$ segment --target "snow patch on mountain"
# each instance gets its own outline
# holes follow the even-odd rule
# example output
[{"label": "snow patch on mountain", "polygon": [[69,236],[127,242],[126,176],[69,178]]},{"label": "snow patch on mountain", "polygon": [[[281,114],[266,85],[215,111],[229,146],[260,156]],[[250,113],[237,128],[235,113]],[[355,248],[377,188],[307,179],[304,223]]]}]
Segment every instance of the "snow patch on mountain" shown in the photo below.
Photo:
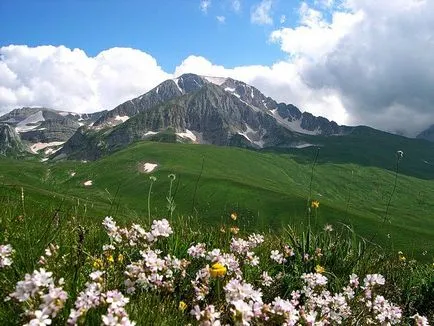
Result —
[{"label": "snow patch on mountain", "polygon": [[295,148],[300,149],[304,148],[316,146],[316,145],[308,143],[302,143],[304,144],[299,144],[292,147]]},{"label": "snow patch on mountain", "polygon": [[20,122],[16,125],[16,131],[19,132],[23,132],[35,129],[36,128],[41,124],[37,124],[40,122],[45,121],[45,117],[44,119],[42,110],[37,112],[29,116],[25,119]]},{"label": "snow patch on mountain", "polygon": [[143,172],[148,173],[149,173],[155,170],[155,168],[159,165],[152,163],[144,163],[143,168]]},{"label": "snow patch on mountain", "polygon": [[36,154],[37,153],[41,150],[50,147],[56,147],[64,144],[66,142],[51,142],[47,143],[39,142],[34,144],[30,147],[30,149],[31,151]]},{"label": "snow patch on mountain", "polygon": [[178,135],[180,137],[185,139],[186,138],[192,140],[194,142],[196,142],[197,138],[193,132],[187,129],[186,130],[186,131],[182,133],[176,133],[176,135]]},{"label": "snow patch on mountain", "polygon": [[178,78],[176,78],[172,79],[181,93],[184,93],[182,89],[179,85],[178,83],[180,78],[179,76]]},{"label": "snow patch on mountain", "polygon": [[158,132],[150,131],[148,131],[143,135],[144,137],[153,135],[158,134]]},{"label": "snow patch on mountain", "polygon": [[317,129],[313,131],[307,130],[301,127],[301,119],[299,119],[291,121],[290,120],[286,118],[286,119],[282,118],[277,111],[277,109],[272,109],[274,110],[269,110],[269,111],[274,118],[275,118],[278,123],[290,130],[296,132],[309,135],[320,135],[322,130],[318,129]]},{"label": "snow patch on mountain", "polygon": [[203,78],[209,82],[214,84],[220,86],[225,82],[226,82],[227,78],[223,77],[216,77],[206,76],[202,76]]},{"label": "snow patch on mountain", "polygon": [[238,134],[243,136],[244,137],[251,143],[256,145],[261,148],[263,147],[265,142],[262,139],[259,134],[259,131],[256,131],[253,129],[247,124],[245,124],[246,130],[244,131],[239,131]]},{"label": "snow patch on mountain", "polygon": [[121,121],[124,122],[126,121],[131,117],[127,116],[121,116],[117,115],[114,119],[117,121]]}]

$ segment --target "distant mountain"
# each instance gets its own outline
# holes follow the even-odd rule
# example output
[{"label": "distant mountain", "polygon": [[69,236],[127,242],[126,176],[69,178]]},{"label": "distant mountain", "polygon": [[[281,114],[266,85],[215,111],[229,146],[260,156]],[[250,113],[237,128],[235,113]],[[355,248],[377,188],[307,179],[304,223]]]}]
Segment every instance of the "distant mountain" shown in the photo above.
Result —
[{"label": "distant mountain", "polygon": [[25,143],[29,151],[33,153],[41,152],[43,149],[46,154],[50,154],[70,138],[76,131],[79,127],[84,125],[88,126],[94,123],[104,112],[100,112],[89,114],[80,114],[55,110],[47,108],[35,108],[23,107],[25,108],[16,109],[0,117],[0,123],[12,127],[17,133],[21,141]]},{"label": "distant mountain", "polygon": [[14,129],[10,126],[6,124],[0,124],[0,155],[7,156],[17,156],[26,152],[26,148],[22,142],[19,136]]},{"label": "distant mountain", "polygon": [[105,113],[91,126],[78,129],[75,135],[71,137],[57,154],[66,157],[81,159],[95,159],[106,153],[122,148],[135,141],[144,139],[159,140],[164,136],[175,141],[258,148],[281,146],[300,146],[303,142],[302,135],[342,135],[352,131],[351,127],[340,126],[322,117],[316,117],[306,112],[302,113],[297,107],[277,102],[265,96],[257,89],[240,81],[227,78],[204,77],[192,74],[185,74],[175,79],[165,81],[144,95],[126,102]]},{"label": "distant mountain", "polygon": [[416,138],[423,139],[433,142],[434,142],[434,124],[427,129],[421,132]]}]

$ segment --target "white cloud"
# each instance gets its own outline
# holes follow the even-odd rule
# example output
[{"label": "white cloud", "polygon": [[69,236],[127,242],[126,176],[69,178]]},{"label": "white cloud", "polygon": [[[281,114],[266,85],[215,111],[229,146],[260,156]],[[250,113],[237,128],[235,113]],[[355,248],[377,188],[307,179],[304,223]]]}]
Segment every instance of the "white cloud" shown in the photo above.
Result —
[{"label": "white cloud", "polygon": [[202,12],[207,13],[209,8],[211,5],[211,0],[201,0],[200,3],[200,8]]},{"label": "white cloud", "polygon": [[319,6],[326,8],[330,8],[335,4],[335,0],[315,0],[314,4],[315,3],[318,7]]},{"label": "white cloud", "polygon": [[[299,108],[344,124],[367,124],[383,130],[400,130],[412,135],[434,122],[434,94],[431,89],[434,84],[434,69],[432,63],[434,54],[434,1],[412,0],[345,0],[324,11],[324,3],[314,6],[302,3],[299,9],[299,24],[293,28],[281,27],[270,33],[270,40],[277,43],[287,58],[268,66],[264,65],[240,66],[229,69],[215,64],[200,56],[189,56],[177,66],[173,75],[191,72],[203,75],[226,76],[241,80],[255,86],[265,94],[279,101],[296,104]],[[32,48],[25,46],[8,46],[0,48],[0,112],[27,105],[62,108],[79,112],[113,108],[124,101],[143,94],[160,82],[172,76],[170,72],[163,71],[153,57],[138,50],[119,48],[108,49],[91,58],[83,50],[49,46]]]},{"label": "white cloud", "polygon": [[217,21],[222,24],[224,24],[226,21],[226,17],[224,16],[216,16]]},{"label": "white cloud", "polygon": [[271,14],[273,4],[273,0],[262,0],[260,3],[252,7],[251,18],[251,22],[255,24],[264,25],[271,25],[273,24],[273,20]]},{"label": "white cloud", "polygon": [[241,10],[241,1],[239,0],[231,0],[231,6],[233,10],[233,11],[238,12]]},{"label": "white cloud", "polygon": [[271,33],[271,40],[279,43],[282,50],[290,55],[292,62],[296,63],[301,59],[305,60],[304,66],[298,66],[299,77],[315,92],[327,90],[340,99],[352,123],[367,124],[385,130],[398,130],[413,135],[428,125],[434,123],[434,111],[431,106],[434,101],[434,94],[431,89],[434,82],[434,72],[432,61],[434,54],[434,2],[422,0],[348,0],[333,8],[328,19],[318,10],[303,3],[300,9],[300,25],[294,28],[281,28]]},{"label": "white cloud", "polygon": [[114,48],[101,52],[95,57],[88,57],[84,51],[77,49],[72,50],[62,46],[57,47],[49,46],[31,47],[10,45],[0,48],[0,111],[4,112],[10,109],[23,106],[43,106],[82,112],[90,112],[102,109],[110,109],[124,101],[140,95],[170,76],[161,69],[154,58],[144,52],[128,48]]},{"label": "white cloud", "polygon": [[280,20],[280,24],[284,24],[286,21],[286,15],[281,15]]},{"label": "white cloud", "polygon": [[301,78],[299,70],[299,66],[303,66],[303,62],[293,63],[283,61],[275,63],[271,66],[256,65],[248,66],[241,66],[229,69],[219,65],[215,65],[205,58],[200,56],[189,56],[175,70],[175,77],[189,72],[201,75],[227,77],[243,81],[256,87],[266,95],[271,97],[279,102],[291,103],[299,107],[302,111],[307,110],[313,114],[325,116],[339,123],[343,124],[348,122],[348,116],[339,98],[332,92],[326,89],[314,91],[307,86]]}]

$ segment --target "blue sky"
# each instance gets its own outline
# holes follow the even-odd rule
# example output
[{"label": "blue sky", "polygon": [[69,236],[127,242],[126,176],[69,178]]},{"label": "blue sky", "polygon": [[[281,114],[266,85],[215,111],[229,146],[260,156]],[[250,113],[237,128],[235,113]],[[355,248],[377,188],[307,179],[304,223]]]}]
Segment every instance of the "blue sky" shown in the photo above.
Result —
[{"label": "blue sky", "polygon": [[430,85],[434,85],[434,1],[430,0],[150,0],[0,0],[0,114],[22,106],[42,106],[78,112],[91,112],[103,109],[111,109],[123,102],[143,94],[165,80],[188,72],[203,75],[229,77],[246,82],[277,101],[294,104],[301,109],[343,124],[355,125],[364,124],[388,131],[398,131],[407,135],[414,135],[434,123],[434,94]]},{"label": "blue sky", "polygon": [[[286,15],[285,25],[295,24],[297,19],[296,12],[300,1],[282,0],[274,1],[272,11],[274,23],[260,25],[251,23],[251,11],[260,1],[256,0],[242,1],[237,11],[232,0],[213,0],[205,12],[199,0],[80,0],[0,0],[0,20],[2,24],[0,31],[0,45],[17,44],[25,44],[30,46],[45,45],[64,45],[70,48],[81,48],[90,56],[96,56],[100,51],[113,47],[128,47],[140,49],[154,56],[165,70],[172,71],[183,59],[192,54],[204,56],[214,63],[230,67],[257,64],[271,64],[285,57],[278,44],[273,44],[268,41],[270,32],[280,24],[281,15]],[[224,23],[218,21],[217,16],[225,18]]]}]

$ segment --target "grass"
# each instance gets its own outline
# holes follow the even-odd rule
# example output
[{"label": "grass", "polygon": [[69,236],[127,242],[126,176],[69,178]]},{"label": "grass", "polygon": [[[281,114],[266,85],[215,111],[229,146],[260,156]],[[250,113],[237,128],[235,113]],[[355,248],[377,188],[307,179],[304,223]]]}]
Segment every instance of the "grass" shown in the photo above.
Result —
[{"label": "grass", "polygon": [[[329,291],[338,292],[348,283],[348,276],[354,272],[362,277],[370,273],[382,273],[388,283],[378,292],[401,307],[404,317],[403,324],[410,324],[410,317],[417,312],[434,319],[433,295],[434,291],[434,270],[433,265],[407,258],[403,260],[396,252],[391,252],[362,240],[349,226],[336,224],[333,231],[315,231],[302,224],[291,224],[279,230],[263,229],[264,243],[253,250],[259,259],[258,267],[242,264],[243,279],[257,288],[262,288],[264,301],[271,302],[275,297],[290,298],[292,291],[302,288],[301,275],[315,271],[318,265],[325,269],[323,273],[329,280]],[[64,277],[65,281],[63,288],[69,296],[64,308],[55,319],[55,324],[65,324],[70,310],[89,279],[89,273],[96,270],[95,261],[101,260],[97,268],[105,272],[103,288],[109,290],[118,289],[126,294],[124,269],[139,258],[138,248],[112,242],[100,225],[104,217],[84,215],[81,209],[63,214],[57,219],[49,216],[42,211],[31,209],[14,189],[3,192],[3,198],[9,198],[2,203],[0,225],[2,232],[0,244],[10,243],[15,250],[12,267],[0,270],[1,303],[0,308],[0,324],[5,325],[21,324],[29,320],[30,316],[22,315],[23,311],[31,309],[32,302],[22,305],[14,301],[3,301],[6,295],[13,292],[16,282],[23,279],[23,275],[41,267],[48,268],[57,278]],[[126,306],[129,317],[140,325],[177,325],[195,322],[188,312],[192,309],[195,299],[190,280],[195,278],[196,271],[208,263],[202,259],[195,260],[187,255],[187,249],[193,244],[204,243],[208,249],[219,248],[224,252],[230,252],[231,238],[247,238],[250,233],[241,215],[234,220],[227,214],[218,223],[224,228],[211,228],[199,218],[192,216],[173,216],[170,220],[174,233],[160,241],[154,246],[164,255],[169,253],[181,259],[190,259],[185,278],[179,278],[173,291],[143,289],[129,295],[130,303]],[[232,324],[229,307],[220,293],[224,284],[230,280],[229,276],[221,280],[210,281],[210,291],[205,301],[213,304],[222,312],[222,319]],[[116,219],[121,227],[130,225],[128,221],[139,222],[148,230],[147,217],[118,214]],[[89,310],[82,322],[86,325],[100,324],[101,315],[106,313],[103,308]],[[286,254],[287,263],[279,264],[269,259],[270,251],[274,249],[284,253],[290,247],[294,255]],[[51,257],[46,256],[48,262],[43,265],[37,263],[51,242],[59,245],[59,251]],[[261,281],[261,271],[267,271],[274,281],[270,287],[264,287]],[[116,244],[114,250],[102,251],[103,244]],[[181,300],[187,303],[188,309],[183,313],[178,307]],[[235,236],[230,230],[236,226],[240,229]],[[120,253],[124,257],[119,261]]]},{"label": "grass", "polygon": [[[153,175],[157,178],[152,188],[152,216],[167,216],[167,198],[170,181],[168,174],[176,174],[172,194],[176,207],[175,215],[185,216],[190,215],[200,218],[203,224],[218,226],[224,216],[233,211],[238,211],[247,230],[278,230],[290,223],[297,225],[306,224],[306,200],[310,192],[312,199],[319,200],[321,208],[312,220],[312,226],[320,228],[327,223],[331,224],[344,223],[352,226],[358,234],[394,251],[402,250],[417,258],[425,259],[428,255],[421,255],[427,250],[432,257],[433,218],[434,202],[433,181],[400,174],[397,180],[396,191],[392,194],[395,178],[394,172],[376,167],[344,163],[323,162],[322,149],[312,175],[312,162],[316,152],[310,151],[310,161],[299,163],[302,156],[291,153],[258,152],[235,148],[227,148],[214,146],[141,142],[94,162],[60,162],[49,164],[28,161],[2,160],[0,172],[0,192],[12,188],[18,197],[22,187],[26,195],[26,205],[50,212],[59,210],[65,214],[69,212],[90,217],[107,215],[130,216],[135,219],[148,219],[147,194],[151,182],[148,175],[139,172],[139,163],[152,162],[160,165]],[[94,184],[90,187],[82,186],[85,180],[92,180]],[[407,164],[405,156],[399,168]],[[384,222],[389,201],[387,222]],[[390,162],[394,160],[394,151],[390,156]]]}]

